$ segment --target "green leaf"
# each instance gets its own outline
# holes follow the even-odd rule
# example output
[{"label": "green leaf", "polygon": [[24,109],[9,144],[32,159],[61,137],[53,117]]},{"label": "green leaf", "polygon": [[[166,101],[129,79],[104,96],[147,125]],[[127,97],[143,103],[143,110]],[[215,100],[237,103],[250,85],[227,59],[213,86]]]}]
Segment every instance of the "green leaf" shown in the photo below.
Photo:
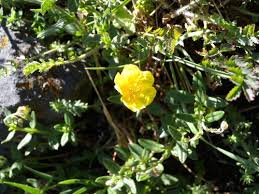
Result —
[{"label": "green leaf", "polygon": [[83,187],[79,189],[72,193],[73,194],[82,194],[86,192],[88,190],[87,187]]},{"label": "green leaf", "polygon": [[153,103],[147,107],[147,109],[152,115],[156,116],[160,116],[166,113],[166,112],[162,107],[160,104],[156,103]]},{"label": "green leaf", "polygon": [[107,190],[107,194],[120,194],[115,190],[113,190],[110,186]]},{"label": "green leaf", "polygon": [[96,178],[95,182],[100,184],[105,185],[106,182],[112,178],[111,176],[103,176]]},{"label": "green leaf", "polygon": [[95,194],[106,194],[106,189],[101,189],[103,190],[99,190],[94,193]]},{"label": "green leaf", "polygon": [[225,101],[225,100],[218,97],[208,97],[207,99],[206,106],[209,108],[216,108],[214,109],[222,108],[226,107],[228,104],[229,103]]},{"label": "green leaf", "polygon": [[193,84],[196,90],[201,90],[205,91],[206,90],[206,86],[205,88],[203,77],[200,71],[197,71],[193,76]]},{"label": "green leaf", "polygon": [[54,7],[56,0],[43,0],[41,6],[41,13],[44,14],[48,11]]},{"label": "green leaf", "polygon": [[150,150],[156,153],[160,153],[164,151],[165,150],[164,145],[158,143],[152,140],[146,139],[139,139],[138,141],[141,146],[148,150]]},{"label": "green leaf", "polygon": [[180,113],[176,114],[176,116],[177,118],[190,123],[195,123],[196,121],[196,120],[193,114],[183,113]]},{"label": "green leaf", "polygon": [[61,19],[57,21],[57,23],[51,26],[37,35],[37,39],[38,38],[42,39],[47,37],[56,35],[62,31],[64,30],[65,22],[63,19]]},{"label": "green leaf", "polygon": [[216,112],[212,112],[206,115],[205,118],[206,122],[210,122],[208,123],[214,122],[219,120],[224,116],[225,112],[223,111],[214,111]]},{"label": "green leaf", "polygon": [[136,175],[136,180],[139,182],[145,181],[149,179],[150,179],[151,175],[150,177],[150,173],[141,172],[137,172]]},{"label": "green leaf", "polygon": [[169,103],[173,104],[178,103],[193,103],[194,101],[194,96],[191,94],[183,90],[169,90],[166,94],[166,99]]},{"label": "green leaf", "polygon": [[186,161],[188,154],[188,144],[180,141],[177,141],[175,146],[171,152],[171,154],[177,157],[178,157],[179,161],[182,163],[184,163]]},{"label": "green leaf", "polygon": [[32,119],[29,124],[31,128],[36,128],[36,125],[37,123],[35,111],[32,111],[31,114],[31,119]]},{"label": "green leaf", "polygon": [[62,135],[60,144],[62,147],[66,145],[69,140],[69,133],[68,132],[64,132],[66,133],[62,133],[64,134]]},{"label": "green leaf", "polygon": [[58,149],[60,145],[59,136],[55,133],[51,135],[48,137],[48,143],[50,147],[54,150],[58,150]]},{"label": "green leaf", "polygon": [[179,179],[174,176],[167,174],[162,174],[161,176],[161,180],[165,186],[171,186],[177,184],[179,181]]},{"label": "green leaf", "polygon": [[120,146],[116,146],[115,149],[117,153],[119,158],[125,161],[130,157],[130,153],[128,149]]},{"label": "green leaf", "polygon": [[34,62],[29,63],[23,68],[23,72],[25,76],[27,76],[39,70],[41,65],[39,62],[38,62],[32,61]]},{"label": "green leaf", "polygon": [[32,138],[32,134],[29,133],[28,132],[18,145],[17,148],[19,150],[23,148],[25,146],[30,142]]},{"label": "green leaf", "polygon": [[112,160],[107,158],[106,158],[102,160],[102,162],[106,169],[108,170],[113,174],[117,174],[119,172],[120,168],[120,166]]},{"label": "green leaf", "polygon": [[141,157],[142,159],[144,153],[144,149],[140,146],[134,143],[130,143],[132,144],[129,144],[129,149],[133,156],[137,159],[141,160]]},{"label": "green leaf", "polygon": [[76,12],[79,6],[80,0],[68,0],[68,7],[69,11],[74,12]]},{"label": "green leaf", "polygon": [[14,176],[15,170],[21,171],[20,170],[22,169],[23,165],[23,163],[21,162],[16,162],[12,164],[9,170],[9,178],[12,178]]},{"label": "green leaf", "polygon": [[114,26],[118,28],[122,28],[128,32],[129,34],[135,33],[136,30],[135,25],[133,21],[133,17],[130,12],[126,7],[119,7],[113,15],[113,22]]},{"label": "green leaf", "polygon": [[238,86],[234,86],[229,92],[226,97],[227,102],[228,101],[231,101],[235,100],[240,96],[242,87],[239,85]]},{"label": "green leaf", "polygon": [[69,34],[74,35],[81,31],[80,27],[77,23],[73,22],[71,23],[69,23],[64,26],[64,30]]},{"label": "green leaf", "polygon": [[31,168],[25,165],[24,164],[24,168],[31,172],[37,176],[40,176],[38,177],[43,178],[47,180],[52,181],[54,178],[52,175],[42,172],[39,171]]},{"label": "green leaf", "polygon": [[80,101],[81,100],[74,101],[62,99],[62,100],[59,99],[53,102],[50,102],[50,105],[52,109],[56,112],[61,113],[69,113],[73,115],[74,116],[81,116],[81,114],[87,110],[88,106],[88,104]]},{"label": "green leaf", "polygon": [[64,120],[66,124],[70,127],[72,127],[74,122],[74,120],[72,116],[73,115],[67,114],[69,113],[64,113]]},{"label": "green leaf", "polygon": [[72,143],[76,144],[77,143],[77,139],[76,135],[74,131],[70,131],[69,133],[69,137]]},{"label": "green leaf", "polygon": [[171,54],[173,54],[176,46],[181,36],[181,32],[182,33],[180,28],[178,27],[174,27],[173,32],[173,38],[171,42],[171,49],[170,47]]},{"label": "green leaf", "polygon": [[11,131],[10,131],[5,140],[2,141],[1,144],[8,142],[13,138],[16,132],[17,131],[13,130]]},{"label": "green leaf", "polygon": [[136,194],[137,192],[136,184],[135,183],[133,179],[128,178],[124,178],[123,181],[128,187],[130,190],[132,194]]},{"label": "green leaf", "polygon": [[56,184],[61,185],[66,185],[77,184],[81,184],[82,182],[82,180],[80,179],[69,179],[67,180],[61,181]]},{"label": "green leaf", "polygon": [[65,190],[59,193],[60,194],[71,194],[73,191],[73,189],[68,189],[66,190]]},{"label": "green leaf", "polygon": [[122,104],[121,99],[120,101],[121,95],[112,95],[114,96],[110,96],[107,100],[112,103],[117,104]]},{"label": "green leaf", "polygon": [[27,185],[14,182],[4,181],[0,181],[0,184],[4,184],[14,187],[21,189],[26,192],[30,194],[43,194],[43,191],[39,190],[41,189],[34,188],[30,186]]}]

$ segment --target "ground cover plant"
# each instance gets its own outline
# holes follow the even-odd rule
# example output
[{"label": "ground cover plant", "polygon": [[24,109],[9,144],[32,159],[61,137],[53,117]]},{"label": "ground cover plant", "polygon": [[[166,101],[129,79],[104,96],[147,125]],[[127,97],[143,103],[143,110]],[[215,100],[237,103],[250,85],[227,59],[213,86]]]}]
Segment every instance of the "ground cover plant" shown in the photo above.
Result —
[{"label": "ground cover plant", "polygon": [[[1,0],[1,25],[28,35],[36,41],[36,50],[31,54],[21,56],[18,51],[19,60],[10,60],[11,66],[4,64],[1,68],[1,78],[15,71],[22,71],[27,78],[47,73],[64,66],[74,65],[83,68],[89,84],[83,91],[88,97],[71,99],[60,99],[58,88],[48,86],[53,83],[49,81],[47,90],[54,90],[57,99],[49,102],[49,108],[59,116],[56,122],[48,123],[43,119],[39,119],[39,113],[25,103],[11,111],[5,109],[2,121],[8,134],[2,138],[2,146],[7,145],[8,153],[0,153],[0,193],[61,194],[106,193],[110,194],[187,193],[197,194],[222,193],[259,193],[259,170],[258,129],[259,119],[257,102],[259,90],[259,13],[259,2],[254,0],[83,0]],[[8,37],[1,37],[0,50],[9,42]]]}]

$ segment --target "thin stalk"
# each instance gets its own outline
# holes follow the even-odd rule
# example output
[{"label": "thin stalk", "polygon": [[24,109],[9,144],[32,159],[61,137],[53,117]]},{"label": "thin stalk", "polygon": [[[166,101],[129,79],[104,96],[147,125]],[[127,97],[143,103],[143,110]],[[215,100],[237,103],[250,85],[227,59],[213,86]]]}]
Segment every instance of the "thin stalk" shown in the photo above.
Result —
[{"label": "thin stalk", "polygon": [[125,65],[119,65],[121,66],[107,67],[85,67],[85,70],[98,70],[96,71],[103,70],[110,70],[123,68]]},{"label": "thin stalk", "polygon": [[100,49],[99,48],[98,46],[97,48],[95,48],[86,53],[83,54],[79,56],[74,59],[65,61],[59,62],[56,63],[57,66],[70,64],[75,63],[81,61],[86,58],[91,56]]},{"label": "thin stalk", "polygon": [[127,145],[128,141],[130,144],[132,141],[132,140],[129,134],[126,130],[122,129],[119,128],[114,122],[111,115],[108,110],[94,82],[90,74],[89,70],[85,69],[85,71],[94,89],[103,108],[103,112],[108,122],[112,127],[113,128],[119,145]]},{"label": "thin stalk", "polygon": [[177,56],[174,56],[170,59],[166,60],[166,62],[172,62],[172,61],[181,63],[182,64],[186,65],[193,68],[206,72],[211,73],[215,75],[220,76],[220,77],[229,79],[233,74],[228,72],[229,73],[222,71],[211,68],[202,66],[202,65],[189,61],[181,58]]}]

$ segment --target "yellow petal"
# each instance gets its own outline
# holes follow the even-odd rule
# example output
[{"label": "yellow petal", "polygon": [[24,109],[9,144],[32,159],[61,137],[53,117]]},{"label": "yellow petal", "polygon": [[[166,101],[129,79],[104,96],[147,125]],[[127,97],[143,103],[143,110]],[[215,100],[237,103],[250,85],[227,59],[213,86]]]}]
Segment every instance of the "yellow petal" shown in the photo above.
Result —
[{"label": "yellow petal", "polygon": [[143,105],[136,104],[136,102],[134,102],[128,98],[124,96],[123,97],[122,95],[121,100],[125,106],[129,109],[134,112],[136,112],[144,108],[143,106],[142,108]]},{"label": "yellow petal", "polygon": [[145,91],[145,105],[147,106],[152,103],[156,95],[156,89],[153,87],[148,87],[150,88],[146,88]]},{"label": "yellow petal", "polygon": [[154,78],[151,72],[149,71],[143,71],[142,74],[141,82],[142,80],[145,84],[146,83],[150,85],[153,85],[154,81]]},{"label": "yellow petal", "polygon": [[138,66],[130,64],[128,65],[126,65],[123,70],[121,74],[121,75],[126,77],[129,76],[137,76],[141,74],[141,72]]},{"label": "yellow petal", "polygon": [[120,73],[117,73],[114,79],[115,85],[115,89],[120,93],[122,93],[122,90],[121,89],[124,82],[124,80],[123,75],[122,77]]},{"label": "yellow petal", "polygon": [[115,89],[122,95],[121,100],[125,106],[134,112],[138,111],[144,108],[150,104],[154,100],[156,93],[156,89],[152,86],[154,82],[154,78],[151,72],[149,71],[142,71],[135,65],[126,65],[121,73],[117,73],[114,79],[115,85]]}]

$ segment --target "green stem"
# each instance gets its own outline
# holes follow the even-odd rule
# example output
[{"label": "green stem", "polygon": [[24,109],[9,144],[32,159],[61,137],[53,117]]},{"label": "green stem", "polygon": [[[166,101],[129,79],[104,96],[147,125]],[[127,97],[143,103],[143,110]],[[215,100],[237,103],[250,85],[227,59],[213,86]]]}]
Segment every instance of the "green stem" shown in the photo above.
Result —
[{"label": "green stem", "polygon": [[202,66],[202,65],[189,61],[181,58],[177,56],[174,56],[170,59],[166,60],[166,62],[170,62],[174,61],[188,66],[199,70],[214,74],[223,78],[225,78],[229,79],[233,74],[228,72],[229,73],[222,71],[211,68]]},{"label": "green stem", "polygon": [[125,67],[125,65],[119,65],[121,66],[107,67],[85,67],[86,70],[108,70],[119,69]]},{"label": "green stem", "polygon": [[74,59],[65,61],[59,62],[56,63],[57,66],[70,64],[75,63],[81,61],[86,58],[93,55],[95,53],[99,50],[99,47],[95,48],[86,53],[83,54],[79,56]]}]

